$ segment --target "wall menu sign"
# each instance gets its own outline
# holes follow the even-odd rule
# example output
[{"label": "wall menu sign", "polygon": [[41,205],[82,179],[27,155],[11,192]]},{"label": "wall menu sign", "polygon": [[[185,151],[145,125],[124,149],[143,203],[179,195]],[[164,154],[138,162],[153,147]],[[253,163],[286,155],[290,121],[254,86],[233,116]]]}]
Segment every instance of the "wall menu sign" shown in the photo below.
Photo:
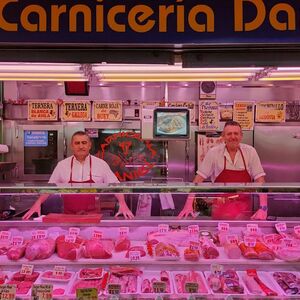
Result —
[{"label": "wall menu sign", "polygon": [[64,121],[90,121],[91,117],[91,105],[90,101],[64,101],[61,107],[61,120]]},{"label": "wall menu sign", "polygon": [[182,107],[190,109],[190,116],[191,122],[195,122],[195,102],[193,101],[171,101],[173,102],[168,102],[168,106],[171,107]]},{"label": "wall menu sign", "polygon": [[235,101],[234,103],[233,112],[233,120],[239,123],[240,124],[242,129],[245,130],[252,130],[254,126],[254,102],[239,101]]},{"label": "wall menu sign", "polygon": [[274,122],[278,123],[285,122],[286,108],[286,102],[284,101],[266,101],[262,102],[258,102],[256,105],[256,109],[255,120],[257,122]]},{"label": "wall menu sign", "polygon": [[94,101],[93,104],[93,121],[118,121],[118,122],[122,121],[122,101]]},{"label": "wall menu sign", "polygon": [[219,127],[219,105],[217,101],[208,100],[206,101],[199,101],[199,130],[217,130]]},{"label": "wall menu sign", "polygon": [[58,106],[55,100],[29,100],[28,103],[28,120],[33,121],[57,121],[58,117]]},{"label": "wall menu sign", "polygon": [[134,1],[112,0],[87,0],[83,1],[55,0],[42,1],[38,0],[1,0],[0,5],[0,43],[47,43],[68,44],[72,43],[89,44],[120,44],[125,43],[146,44],[238,44],[245,43],[249,44],[300,43],[300,0],[294,0],[193,0],[185,1],[163,0],[152,1],[144,0]]}]

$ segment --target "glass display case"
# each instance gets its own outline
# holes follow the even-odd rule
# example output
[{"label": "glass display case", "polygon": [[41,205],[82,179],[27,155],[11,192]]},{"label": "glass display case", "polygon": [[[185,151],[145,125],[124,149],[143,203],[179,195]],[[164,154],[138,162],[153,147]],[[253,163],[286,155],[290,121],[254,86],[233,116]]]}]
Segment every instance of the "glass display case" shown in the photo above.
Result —
[{"label": "glass display case", "polygon": [[[16,184],[0,186],[3,209],[7,211],[17,208],[16,214],[0,223],[0,279],[2,284],[16,285],[17,297],[23,299],[30,298],[31,293],[35,293],[37,284],[47,285],[53,298],[70,299],[80,298],[83,294],[94,293],[101,299],[225,299],[230,296],[234,299],[260,299],[267,296],[277,299],[300,299],[300,216],[296,208],[300,200],[300,186],[296,184],[232,184],[150,183],[129,182],[125,184],[115,184],[104,186],[90,184],[57,186],[51,185]],[[217,219],[213,212],[216,201],[222,205],[228,201],[234,202],[240,197],[247,197],[253,201],[251,209],[256,210],[260,197],[268,197],[268,207],[274,210],[267,220],[231,220]],[[101,212],[87,215],[63,215],[63,205],[60,200],[65,195],[92,195],[103,204]],[[49,214],[26,222],[18,216],[18,212],[31,205],[41,194],[48,194],[47,207]],[[137,216],[132,220],[114,217],[115,194],[123,194],[129,207]],[[177,215],[183,207],[188,196],[194,199],[195,216],[180,220]],[[78,201],[78,197],[74,197],[74,201]]]}]

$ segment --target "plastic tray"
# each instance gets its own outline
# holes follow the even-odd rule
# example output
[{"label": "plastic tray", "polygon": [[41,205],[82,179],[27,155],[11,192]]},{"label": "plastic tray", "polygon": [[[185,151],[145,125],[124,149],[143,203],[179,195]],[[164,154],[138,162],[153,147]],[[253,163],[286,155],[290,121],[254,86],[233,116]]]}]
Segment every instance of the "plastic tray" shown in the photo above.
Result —
[{"label": "plastic tray", "polygon": [[[271,280],[275,283],[274,284],[277,288],[283,295],[288,296],[288,298],[295,298],[299,299],[300,297],[300,290],[298,294],[292,295],[286,293],[277,282],[275,278],[274,279],[273,274],[276,272],[268,272],[267,275],[269,276],[270,280]],[[291,273],[297,276],[298,280],[299,280],[300,277],[298,272],[288,271],[278,271],[280,272],[284,272]]]},{"label": "plastic tray", "polygon": [[145,279],[149,279],[151,281],[152,278],[160,278],[160,271],[147,271],[145,272],[144,272],[141,278],[140,285],[139,294],[140,294],[146,297],[151,297],[151,299],[156,295],[170,295],[174,293],[173,281],[172,279],[171,272],[167,271],[168,274],[170,279],[170,293],[163,293],[159,294],[149,293],[142,293],[141,289],[143,280]]},{"label": "plastic tray", "polygon": [[[101,275],[88,278],[84,277],[81,277],[80,273],[82,269],[79,270],[78,275],[78,279],[82,280],[86,280],[101,279],[103,277],[104,273],[104,271],[102,267],[102,271]],[[97,268],[83,268],[86,269],[92,269],[90,270],[99,269]]]},{"label": "plastic tray", "polygon": [[50,270],[46,270],[48,271],[44,271],[41,275],[42,276],[40,276],[43,281],[60,282],[64,282],[68,283],[71,279],[72,280],[75,274],[74,272],[70,272],[68,271],[64,273],[69,274],[69,277],[67,278],[51,277],[44,277],[44,276],[46,272],[51,272],[51,273],[54,271]]}]

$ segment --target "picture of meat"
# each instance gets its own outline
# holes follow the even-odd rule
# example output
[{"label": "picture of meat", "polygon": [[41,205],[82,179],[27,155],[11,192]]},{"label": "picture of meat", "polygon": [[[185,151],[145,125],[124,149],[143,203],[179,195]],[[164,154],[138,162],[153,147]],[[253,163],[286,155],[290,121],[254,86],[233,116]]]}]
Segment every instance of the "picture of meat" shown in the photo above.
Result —
[{"label": "picture of meat", "polygon": [[46,238],[48,239],[35,240],[31,240],[27,245],[25,252],[25,258],[26,258],[31,261],[33,260],[46,259],[48,258],[54,253],[55,249],[55,241],[51,238]]},{"label": "picture of meat", "polygon": [[170,134],[173,133],[183,130],[185,131],[185,123],[184,118],[180,115],[175,115],[173,116],[159,116],[157,122],[157,127],[159,132],[164,133]]},{"label": "picture of meat", "polygon": [[58,256],[61,258],[69,260],[77,260],[81,257],[84,240],[81,237],[77,236],[74,243],[65,241],[65,236],[64,235],[60,236],[56,239],[56,247]]},{"label": "picture of meat", "polygon": [[83,247],[83,255],[85,258],[102,259],[108,259],[112,257],[112,253],[107,249],[105,247],[101,241],[102,240],[88,240],[90,241],[86,241]]}]

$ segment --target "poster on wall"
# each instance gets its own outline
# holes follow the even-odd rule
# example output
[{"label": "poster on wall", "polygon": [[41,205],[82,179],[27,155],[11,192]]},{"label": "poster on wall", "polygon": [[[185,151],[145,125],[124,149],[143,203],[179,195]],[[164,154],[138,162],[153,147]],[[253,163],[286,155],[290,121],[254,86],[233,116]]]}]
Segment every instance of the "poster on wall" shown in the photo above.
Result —
[{"label": "poster on wall", "polygon": [[220,117],[220,121],[224,122],[233,120],[233,105],[220,105],[219,108]]},{"label": "poster on wall", "polygon": [[118,122],[122,121],[122,101],[94,101],[93,104],[93,121],[107,121]]},{"label": "poster on wall", "polygon": [[235,101],[234,103],[233,114],[233,120],[239,123],[240,124],[242,129],[245,130],[253,130],[254,124],[254,102],[239,101]]},{"label": "poster on wall", "polygon": [[62,107],[61,112],[61,117],[62,121],[90,121],[91,117],[91,105],[90,101],[64,101],[61,107]]},{"label": "poster on wall", "polygon": [[191,122],[195,122],[195,102],[193,101],[173,101],[168,103],[168,107],[182,107],[190,109],[190,120]]},{"label": "poster on wall", "polygon": [[209,100],[207,101],[200,101],[199,104],[199,130],[217,130],[219,127],[219,106],[217,101],[213,101]]},{"label": "poster on wall", "polygon": [[28,120],[33,121],[57,121],[58,117],[58,106],[56,102],[56,100],[29,100],[28,103]]},{"label": "poster on wall", "polygon": [[286,101],[264,101],[262,102],[258,102],[256,105],[256,110],[255,121],[258,122],[274,122],[278,123],[285,122],[286,110]]}]

